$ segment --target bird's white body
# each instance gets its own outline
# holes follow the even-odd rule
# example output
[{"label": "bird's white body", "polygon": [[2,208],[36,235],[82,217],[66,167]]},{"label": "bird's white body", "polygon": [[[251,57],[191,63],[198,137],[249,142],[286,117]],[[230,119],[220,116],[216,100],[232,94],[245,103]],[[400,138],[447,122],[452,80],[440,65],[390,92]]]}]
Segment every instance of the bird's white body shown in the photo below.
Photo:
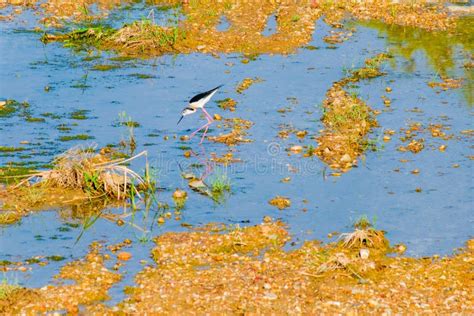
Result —
[{"label": "bird's white body", "polygon": [[212,97],[217,91],[217,89],[210,94],[204,98],[199,100],[195,102],[189,103],[189,107],[197,110],[198,109],[202,109],[209,101]]},{"label": "bird's white body", "polygon": [[222,85],[221,85],[213,89],[196,95],[188,102],[188,106],[182,110],[181,114],[181,118],[179,120],[177,124],[179,124],[184,117],[191,114],[195,113],[199,109],[201,109],[206,117],[207,123],[197,130],[191,134],[192,138],[199,130],[205,129],[200,143],[202,143],[210,124],[213,122],[213,118],[209,114],[204,108],[204,107]]}]

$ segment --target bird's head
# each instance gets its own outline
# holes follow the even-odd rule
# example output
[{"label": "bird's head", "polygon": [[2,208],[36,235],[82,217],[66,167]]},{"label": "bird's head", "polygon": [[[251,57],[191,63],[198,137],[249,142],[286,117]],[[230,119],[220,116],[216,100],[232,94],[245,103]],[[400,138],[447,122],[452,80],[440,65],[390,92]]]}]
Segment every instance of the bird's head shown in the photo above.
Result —
[{"label": "bird's head", "polygon": [[177,124],[179,124],[184,117],[191,114],[195,113],[198,110],[190,107],[187,107],[183,109],[181,113],[181,117],[178,122]]}]

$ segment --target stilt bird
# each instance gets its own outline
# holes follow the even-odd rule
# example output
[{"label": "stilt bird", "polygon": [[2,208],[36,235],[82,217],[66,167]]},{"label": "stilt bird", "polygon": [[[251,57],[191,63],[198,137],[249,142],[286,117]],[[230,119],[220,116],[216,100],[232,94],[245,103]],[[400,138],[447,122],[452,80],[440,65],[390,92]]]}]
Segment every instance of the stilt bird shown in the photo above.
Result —
[{"label": "stilt bird", "polygon": [[196,133],[203,129],[205,129],[200,142],[201,145],[207,132],[209,127],[212,123],[214,121],[211,115],[206,111],[204,107],[207,103],[217,91],[217,90],[224,85],[220,85],[215,88],[205,92],[200,93],[191,98],[189,102],[187,107],[183,109],[181,113],[181,117],[177,124],[179,124],[184,117],[188,115],[193,114],[199,109],[201,109],[206,117],[207,123],[192,133],[190,136],[191,137],[195,136]]}]

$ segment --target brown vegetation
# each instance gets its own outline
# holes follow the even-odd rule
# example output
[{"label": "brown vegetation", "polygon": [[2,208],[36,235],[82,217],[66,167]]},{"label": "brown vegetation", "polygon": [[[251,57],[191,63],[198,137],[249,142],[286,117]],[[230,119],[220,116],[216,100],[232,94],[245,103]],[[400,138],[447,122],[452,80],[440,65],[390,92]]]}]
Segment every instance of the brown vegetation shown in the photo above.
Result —
[{"label": "brown vegetation", "polygon": [[108,270],[105,266],[105,256],[99,253],[101,246],[97,244],[92,244],[89,254],[82,260],[75,261],[68,264],[62,268],[57,278],[64,280],[70,280],[75,281],[70,285],[46,286],[40,289],[24,289],[20,288],[14,292],[4,301],[0,301],[0,312],[8,314],[35,314],[61,310],[76,314],[79,313],[80,306],[87,305],[92,305],[108,299],[107,293],[111,286],[120,280],[121,276]]},{"label": "brown vegetation", "polygon": [[353,165],[357,164],[357,159],[368,147],[368,142],[366,136],[373,127],[377,126],[377,122],[375,118],[375,112],[356,95],[351,95],[345,90],[345,86],[349,83],[358,81],[364,79],[369,79],[383,75],[379,68],[381,63],[389,57],[387,54],[380,54],[370,59],[366,60],[364,67],[352,71],[349,76],[333,84],[327,93],[322,105],[324,113],[321,119],[325,126],[325,129],[317,139],[318,145],[315,152],[319,157],[333,169],[344,171],[348,171]]},{"label": "brown vegetation", "polygon": [[86,259],[68,264],[61,271],[59,277],[63,279],[74,279],[75,285],[48,286],[43,289],[20,290],[26,295],[17,295],[1,304],[2,312],[44,313],[48,311],[63,310],[78,312],[79,304],[89,313],[104,313],[119,312],[123,313],[176,314],[193,312],[214,314],[229,313],[254,313],[261,314],[378,313],[472,313],[474,304],[471,273],[474,250],[474,241],[469,241],[467,248],[450,257],[427,257],[419,259],[386,255],[391,249],[383,233],[370,227],[360,227],[353,233],[344,235],[339,241],[324,245],[317,241],[305,242],[300,249],[286,252],[282,248],[288,240],[288,233],[281,223],[266,220],[264,224],[245,228],[210,225],[188,232],[163,234],[155,239],[156,245],[151,254],[157,266],[147,266],[136,277],[136,286],[126,288],[127,299],[112,308],[99,303],[107,297],[107,289],[121,277],[105,268],[103,260],[109,256],[98,253],[98,246],[94,245]]},{"label": "brown vegetation", "polygon": [[113,152],[105,151],[98,153],[91,149],[74,148],[57,157],[53,162],[53,169],[36,172],[24,176],[12,177],[18,181],[4,188],[0,188],[0,224],[9,224],[17,221],[29,211],[72,205],[83,204],[83,210],[86,214],[90,208],[85,205],[91,205],[92,209],[102,208],[111,203],[128,199],[136,196],[140,197],[140,192],[153,190],[153,182],[149,177],[148,170],[143,177],[126,166],[127,163],[142,156],[146,156],[146,151],[127,159],[123,158],[113,159]]},{"label": "brown vegetation", "polygon": [[247,130],[250,129],[253,124],[253,122],[244,119],[236,118],[231,119],[224,119],[223,124],[226,129],[230,129],[230,132],[216,136],[210,136],[207,138],[211,141],[216,142],[223,143],[229,146],[238,145],[236,144],[242,143],[251,142],[251,140],[244,137],[247,135]]},{"label": "brown vegetation", "polygon": [[[152,1],[155,5],[180,6],[186,18],[175,25],[163,27],[154,24],[152,20],[132,23],[117,30],[112,30],[106,37],[97,38],[94,34],[95,43],[89,43],[103,49],[112,49],[122,54],[142,56],[155,56],[170,52],[189,53],[193,52],[216,53],[243,53],[249,55],[267,53],[288,54],[305,45],[311,40],[315,26],[315,21],[324,15],[327,22],[339,29],[343,27],[342,20],[349,16],[364,20],[379,20],[389,24],[418,27],[429,31],[454,29],[456,18],[448,15],[444,6],[432,6],[422,3],[397,3],[386,0],[379,0],[370,2],[338,1],[321,1],[307,0],[296,2],[288,0],[276,1],[263,1],[254,0],[243,2],[229,0],[220,2],[206,0],[183,2],[179,0],[170,1]],[[43,5],[47,16],[46,21],[58,26],[63,19],[71,17],[76,20],[96,18],[89,16],[87,8],[93,3],[97,3],[105,11],[118,5],[117,1],[101,1],[85,0],[72,3],[49,0]],[[339,43],[351,36],[353,32],[344,30],[325,37],[330,43]],[[268,19],[275,15],[277,26],[276,32],[268,36],[262,34]],[[217,26],[224,15],[231,25],[226,31],[218,31]],[[50,40],[79,40],[70,37],[74,32],[66,36],[45,36]],[[35,1],[28,1],[28,5],[37,5]]]}]

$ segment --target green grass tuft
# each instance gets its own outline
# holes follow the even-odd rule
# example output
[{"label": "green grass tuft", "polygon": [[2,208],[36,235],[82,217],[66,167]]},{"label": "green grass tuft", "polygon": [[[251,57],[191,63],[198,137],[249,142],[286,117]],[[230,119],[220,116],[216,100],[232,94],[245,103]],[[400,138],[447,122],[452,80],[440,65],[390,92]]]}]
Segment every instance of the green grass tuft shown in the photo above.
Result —
[{"label": "green grass tuft", "polygon": [[212,193],[217,194],[217,195],[222,194],[225,192],[230,192],[231,188],[231,184],[230,180],[227,176],[226,174],[218,174],[211,179],[211,185],[210,185]]},{"label": "green grass tuft", "polygon": [[66,141],[81,140],[85,140],[94,139],[94,137],[86,134],[77,134],[79,135],[67,136],[61,136],[59,139],[59,140],[64,142]]},{"label": "green grass tuft", "polygon": [[87,113],[91,112],[88,110],[84,110],[80,109],[82,110],[77,110],[72,112],[69,117],[71,118],[69,119],[80,120],[85,120],[89,118],[87,115]]},{"label": "green grass tuft", "polygon": [[25,150],[25,148],[23,147],[14,147],[4,146],[0,146],[0,152],[16,152]]},{"label": "green grass tuft", "polygon": [[20,286],[12,284],[8,284],[6,279],[2,279],[4,280],[0,283],[0,300],[2,300],[6,299],[13,293],[21,288]]}]

